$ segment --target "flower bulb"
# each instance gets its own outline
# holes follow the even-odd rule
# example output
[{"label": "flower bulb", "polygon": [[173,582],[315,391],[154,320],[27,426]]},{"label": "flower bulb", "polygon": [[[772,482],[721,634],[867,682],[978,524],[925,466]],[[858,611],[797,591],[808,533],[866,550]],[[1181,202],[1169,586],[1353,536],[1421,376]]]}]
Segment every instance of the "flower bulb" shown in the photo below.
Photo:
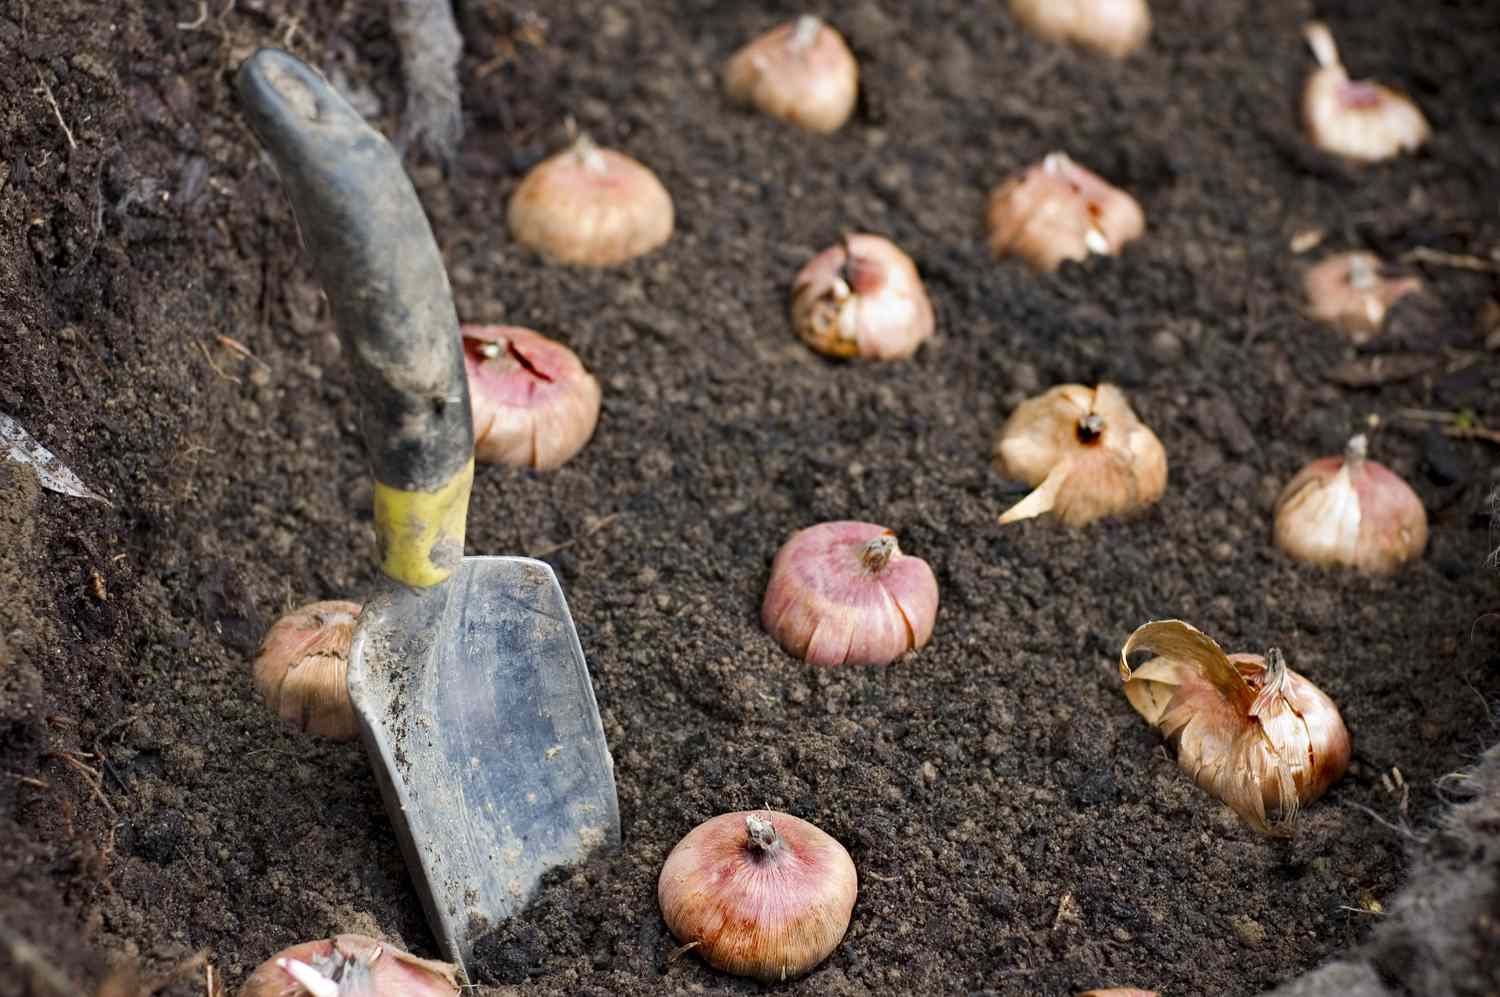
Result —
[{"label": "flower bulb", "polygon": [[1428,537],[1427,515],[1420,499],[1405,481],[1381,464],[1367,458],[1367,438],[1362,434],[1352,437],[1343,456],[1323,458],[1308,465],[1286,485],[1276,503],[1273,534],[1276,545],[1295,559],[1317,564],[1350,567],[1369,574],[1388,574],[1423,553]]},{"label": "flower bulb", "polygon": [[922,647],[931,638],[939,602],[936,578],[926,561],[902,553],[893,532],[871,523],[840,521],[821,524],[795,532],[776,554],[763,602],[761,618],[766,629],[787,652],[816,666],[888,664],[907,651]]},{"label": "flower bulb", "polygon": [[1123,58],[1143,45],[1150,33],[1151,21],[1147,0],[1011,0],[1011,11],[1016,20],[1038,35],[1050,41],[1077,44],[1116,58]]},{"label": "flower bulb", "polygon": [[[1175,746],[1179,766],[1204,790],[1229,805],[1249,825],[1262,833],[1287,834],[1300,809],[1323,794],[1346,771],[1352,751],[1350,736],[1333,701],[1303,676],[1287,667],[1283,653],[1272,647],[1265,656],[1250,654],[1228,655],[1208,636],[1180,620],[1163,620],[1144,624],[1131,635],[1122,650],[1120,669],[1129,703]],[[1128,656],[1139,649],[1158,655],[1134,670]]]},{"label": "flower bulb", "polygon": [[475,456],[477,461],[541,470],[555,469],[579,452],[593,434],[600,413],[601,387],[572,351],[566,347],[531,330],[513,326],[462,326],[475,436]]},{"label": "flower bulb", "polygon": [[668,928],[681,943],[692,946],[709,965],[724,972],[770,982],[786,981],[809,971],[829,955],[846,934],[857,893],[857,871],[847,851],[839,842],[809,822],[776,811],[752,811],[723,814],[698,825],[673,848],[660,872],[657,897]]},{"label": "flower bulb", "polygon": [[1388,276],[1380,258],[1367,252],[1348,252],[1330,256],[1309,269],[1304,279],[1304,289],[1312,316],[1343,331],[1357,344],[1366,342],[1381,331],[1389,308],[1403,296],[1420,291],[1423,286],[1421,280],[1413,276]]},{"label": "flower bulb", "polygon": [[541,162],[522,180],[509,201],[508,222],[514,239],[549,258],[568,264],[607,266],[622,263],[658,248],[672,236],[675,215],[670,195],[650,170],[625,154],[597,146],[587,135],[580,135],[570,148]]},{"label": "flower bulb", "polygon": [[845,123],[855,107],[858,89],[858,67],[855,59],[840,33],[815,16],[806,15],[776,28],[745,45],[727,63],[724,78],[727,94],[737,103],[752,105],[765,113],[813,132],[830,133]]},{"label": "flower bulb", "polygon": [[989,196],[987,218],[990,248],[995,258],[1018,255],[1037,271],[1055,271],[1064,260],[1083,261],[1091,255],[1117,255],[1125,244],[1139,237],[1145,230],[1145,215],[1135,199],[1060,152],[1053,152],[1041,162],[996,187]]},{"label": "flower bulb", "polygon": [[1164,492],[1167,479],[1166,451],[1154,433],[1137,418],[1119,388],[1105,384],[1093,389],[1075,384],[1057,386],[1017,407],[998,433],[993,452],[993,464],[1003,476],[1033,486],[1034,490],[1000,517],[1000,523],[1010,523],[1051,512],[1067,526],[1081,526],[1101,517],[1129,514],[1157,502]]},{"label": "flower bulb", "polygon": [[1372,81],[1350,80],[1327,25],[1321,22],[1311,22],[1304,27],[1304,35],[1320,67],[1309,76],[1304,89],[1302,107],[1304,123],[1312,142],[1324,151],[1353,160],[1371,163],[1418,149],[1430,135],[1430,127],[1418,107],[1405,95]]},{"label": "flower bulb", "polygon": [[459,990],[456,966],[446,963],[422,959],[366,936],[347,934],[332,938],[299,944],[285,949],[258,967],[239,992],[239,997],[413,997],[457,997]]},{"label": "flower bulb", "polygon": [[358,724],[346,685],[348,657],[362,605],[346,601],[322,601],[306,605],[280,617],[265,635],[253,665],[253,680],[259,694],[277,713],[301,731],[335,740],[350,740],[358,736]]},{"label": "flower bulb", "polygon": [[884,360],[909,358],[933,333],[935,325],[934,311],[913,261],[890,241],[875,235],[854,234],[814,257],[797,275],[793,283],[791,322],[799,337],[820,353],[837,357],[861,357]]}]

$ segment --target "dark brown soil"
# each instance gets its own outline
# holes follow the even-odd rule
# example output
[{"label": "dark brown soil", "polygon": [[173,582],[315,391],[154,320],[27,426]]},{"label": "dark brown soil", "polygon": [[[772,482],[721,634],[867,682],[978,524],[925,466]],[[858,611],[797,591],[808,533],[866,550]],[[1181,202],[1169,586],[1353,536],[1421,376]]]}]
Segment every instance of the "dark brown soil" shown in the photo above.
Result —
[{"label": "dark brown soil", "polygon": [[[1299,313],[1300,269],[1324,250],[1366,246],[1393,257],[1418,247],[1485,258],[1500,242],[1493,184],[1500,167],[1500,9],[1492,1],[1324,5],[1351,68],[1412,92],[1436,129],[1423,154],[1356,172],[1309,151],[1296,126],[1295,97],[1311,62],[1299,33],[1309,2],[1161,1],[1150,50],[1120,66],[1041,43],[1017,31],[999,2],[834,2],[825,8],[861,58],[864,96],[856,121],[819,139],[724,105],[715,72],[737,44],[800,8],[697,0],[546,3],[544,44],[515,29],[525,4],[463,3],[466,136],[452,170],[414,166],[465,319],[525,323],[573,345],[606,387],[599,433],[581,456],[549,476],[484,468],[475,486],[469,550],[541,554],[557,568],[582,635],[617,767],[625,847],[556,882],[489,947],[493,994],[753,993],[674,950],[655,905],[655,876],[672,843],[713,813],[768,805],[807,817],[847,844],[863,876],[851,931],[828,963],[784,993],[1069,994],[1095,985],[1142,985],[1173,994],[1255,994],[1364,942],[1407,868],[1401,827],[1434,821],[1448,775],[1496,740],[1499,629],[1487,497],[1497,485],[1492,442],[1444,439],[1398,417],[1408,407],[1494,418],[1500,368],[1474,326],[1494,273],[1429,265],[1430,307],[1406,309],[1377,348],[1430,357],[1426,373],[1356,390],[1327,379],[1354,354]],[[41,491],[29,471],[0,464],[0,945],[0,994],[51,994],[47,972],[88,993],[117,965],[154,977],[203,952],[166,994],[202,994],[206,965],[229,991],[280,946],[340,931],[378,932],[429,955],[434,949],[361,750],[289,734],[253,694],[247,658],[276,614],[311,598],[358,597],[374,579],[370,502],[350,377],[276,179],[237,113],[229,73],[258,44],[284,44],[328,73],[391,135],[402,105],[399,54],[377,3],[0,1],[0,405],[113,502],[112,508]],[[1285,843],[1258,838],[1192,785],[1122,697],[1115,655],[1135,625],[1163,615],[1187,618],[1237,651],[1277,644],[1342,706],[1358,762]],[[837,517],[882,521],[936,568],[944,601],[932,644],[890,668],[814,671],[782,654],[758,626],[758,603],[776,546],[794,528]],[[1056,382],[1118,382],[1172,456],[1168,495],[1144,518],[1068,532],[1046,522],[996,525],[1017,491],[988,468],[991,433],[1018,399]],[[503,208],[523,171],[562,142],[564,116],[653,167],[676,198],[679,231],[664,251],[605,273],[549,267],[508,240]],[[1293,565],[1269,546],[1269,509],[1281,482],[1376,417],[1375,454],[1415,484],[1433,517],[1426,557],[1390,581]],[[826,363],[794,340],[784,318],[791,274],[845,227],[887,233],[913,255],[936,300],[940,336],[907,364]],[[1042,277],[987,259],[981,227],[985,192],[1007,172],[1060,148],[1140,196],[1152,227],[1126,254]],[[1379,779],[1396,765],[1412,790],[1404,816]],[[1324,228],[1323,249],[1294,257],[1292,235]]]}]

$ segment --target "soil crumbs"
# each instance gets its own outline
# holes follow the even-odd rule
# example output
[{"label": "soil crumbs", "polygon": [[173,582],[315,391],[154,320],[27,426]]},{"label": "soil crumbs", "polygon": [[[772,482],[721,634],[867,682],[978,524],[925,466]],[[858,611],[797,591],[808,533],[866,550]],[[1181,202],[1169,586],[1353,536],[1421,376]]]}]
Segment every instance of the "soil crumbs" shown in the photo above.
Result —
[{"label": "soil crumbs", "polygon": [[[482,468],[469,520],[471,553],[534,552],[556,568],[579,626],[617,768],[625,846],[556,879],[486,945],[487,992],[587,995],[757,992],[674,952],[653,896],[664,855],[691,826],[720,811],[769,806],[811,819],[851,849],[863,887],[847,939],[789,993],[1058,994],[1133,984],[1173,994],[1255,994],[1365,943],[1407,870],[1407,837],[1435,823],[1454,780],[1497,737],[1496,596],[1488,497],[1497,485],[1492,441],[1449,438],[1403,409],[1495,421],[1500,369],[1474,320],[1496,291],[1493,177],[1500,173],[1500,8],[1488,0],[1438,5],[1175,0],[1157,3],[1149,50],[1121,64],[1042,43],[1018,30],[1000,3],[858,1],[825,5],[861,61],[863,96],[855,121],[817,139],[724,103],[716,72],[736,46],[802,8],[693,0],[525,3],[460,3],[466,136],[449,169],[412,162],[465,320],[528,324],[573,346],[606,387],[598,435],[578,459],[546,476]],[[400,128],[400,56],[380,4],[262,0],[109,4],[0,0],[0,405],[113,503],[108,507],[41,491],[28,470],[0,464],[0,952],[0,994],[84,992],[191,994],[227,992],[281,946],[345,930],[379,934],[427,955],[435,951],[361,749],[294,736],[253,695],[247,662],[270,619],[312,598],[359,597],[374,579],[370,500],[351,379],[277,179],[237,113],[231,70],[258,45],[282,45],[321,68],[388,135]],[[1134,626],[1154,617],[1184,617],[1237,651],[1276,645],[1338,701],[1355,739],[1356,764],[1286,842],[1259,838],[1191,784],[1121,695],[1115,655]],[[796,527],[845,517],[883,522],[937,571],[944,599],[933,643],[889,668],[812,670],[780,652],[758,626],[758,602],[776,546]],[[1169,449],[1173,480],[1148,516],[1076,530],[995,521],[1019,493],[987,464],[992,432],[1017,401],[1057,382],[1117,382]],[[665,250],[607,272],[548,267],[505,235],[505,201],[525,170],[562,144],[569,115],[598,140],[647,162],[675,195],[679,230]],[[1433,517],[1427,555],[1394,579],[1370,579],[1294,565],[1269,546],[1269,509],[1289,475],[1373,424],[1375,455],[1415,484]],[[886,233],[915,258],[939,311],[939,337],[909,363],[827,363],[792,338],[784,315],[790,275],[846,229]],[[1040,276],[986,258],[981,219],[989,187],[1058,148],[1140,197],[1151,229],[1122,255]],[[1406,89],[1430,116],[1435,136],[1422,154],[1355,171],[1310,151],[1299,132],[1295,99],[1311,64],[1299,28],[1312,15],[1327,18],[1353,71]],[[1323,252],[1363,246],[1394,259],[1419,248],[1480,259],[1478,269],[1418,263],[1431,295],[1359,355],[1300,314],[1300,272]],[[1407,356],[1405,380],[1351,388],[1347,364],[1385,353]],[[1415,953],[1378,964],[1398,994]],[[1297,257],[1288,244],[1315,228],[1323,246]],[[1480,964],[1500,947],[1472,923]],[[1410,794],[1386,792],[1398,767]]]}]

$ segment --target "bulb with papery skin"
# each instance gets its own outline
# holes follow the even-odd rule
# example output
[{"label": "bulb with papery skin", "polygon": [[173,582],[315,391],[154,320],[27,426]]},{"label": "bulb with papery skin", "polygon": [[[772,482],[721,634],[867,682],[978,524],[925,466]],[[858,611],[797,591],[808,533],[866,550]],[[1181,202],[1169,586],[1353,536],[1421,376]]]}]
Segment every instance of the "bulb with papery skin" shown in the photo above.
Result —
[{"label": "bulb with papery skin", "polygon": [[762,624],[787,652],[814,665],[882,665],[926,644],[933,631],[939,600],[936,578],[926,561],[902,553],[893,532],[872,523],[836,520],[797,531],[776,554],[762,607]]},{"label": "bulb with papery skin", "polygon": [[[1300,810],[1322,794],[1346,772],[1352,752],[1351,739],[1334,701],[1303,676],[1287,667],[1283,654],[1274,647],[1265,654],[1227,654],[1207,635],[1180,620],[1161,620],[1142,625],[1128,639],[1121,652],[1120,670],[1129,703],[1176,748],[1178,764],[1200,787],[1227,804],[1255,830],[1270,834],[1287,834]],[[1141,649],[1158,655],[1136,669],[1129,666],[1129,655]]]},{"label": "bulb with papery skin", "polygon": [[238,997],[456,997],[459,993],[457,967],[447,963],[421,959],[375,939],[360,935],[346,934],[331,938],[299,944],[281,951],[257,968],[241,989]]},{"label": "bulb with papery skin", "polygon": [[1117,255],[1127,243],[1141,236],[1145,229],[1145,214],[1134,198],[1060,152],[1053,152],[1042,161],[996,187],[989,195],[987,217],[990,249],[995,257],[1019,256],[1035,270],[1045,272],[1057,269],[1064,260],[1081,261],[1092,255]]},{"label": "bulb with papery skin", "polygon": [[1355,161],[1374,162],[1418,149],[1430,137],[1430,127],[1419,108],[1405,95],[1372,81],[1351,80],[1339,57],[1331,32],[1323,22],[1310,22],[1303,33],[1319,64],[1305,85],[1302,104],[1304,124],[1313,143],[1322,150]]},{"label": "bulb with papery skin", "polygon": [[1314,318],[1340,329],[1356,344],[1366,342],[1380,332],[1390,307],[1405,295],[1422,291],[1423,283],[1417,276],[1390,276],[1379,257],[1367,252],[1345,252],[1328,257],[1309,269],[1304,278],[1304,288],[1310,312]]},{"label": "bulb with papery skin", "polygon": [[734,54],[725,68],[724,81],[727,95],[737,103],[752,105],[765,113],[813,132],[830,133],[845,123],[855,107],[858,90],[858,67],[855,59],[840,33],[815,16],[804,15],[753,40]]},{"label": "bulb with papery skin", "polygon": [[1369,459],[1367,438],[1362,434],[1352,437],[1343,456],[1323,458],[1308,465],[1289,482],[1277,500],[1274,516],[1275,545],[1295,559],[1316,564],[1351,567],[1368,574],[1389,574],[1423,553],[1428,539],[1427,515],[1420,498],[1403,479],[1379,463]]},{"label": "bulb with papery skin", "polygon": [[515,240],[549,258],[568,264],[607,266],[622,263],[658,248],[670,238],[675,223],[671,195],[648,168],[625,154],[597,146],[587,135],[580,135],[570,148],[539,163],[520,183],[508,205],[508,224]]},{"label": "bulb with papery skin", "polygon": [[1125,515],[1142,509],[1160,500],[1167,483],[1167,453],[1156,435],[1137,418],[1120,389],[1106,383],[1092,389],[1080,384],[1060,385],[1019,405],[998,432],[993,451],[994,466],[1003,476],[1033,486],[1035,490],[1000,516],[1000,523],[1010,523],[1051,512],[1067,526],[1081,526],[1102,517]]},{"label": "bulb with papery skin", "polygon": [[1011,0],[1011,11],[1016,20],[1038,35],[1052,41],[1078,44],[1116,58],[1123,58],[1140,47],[1150,35],[1151,21],[1147,0]]},{"label": "bulb with papery skin", "polygon": [[462,332],[475,435],[475,457],[478,462],[552,471],[577,454],[591,437],[597,425],[602,395],[600,385],[570,349],[533,331],[515,326],[463,325]]},{"label": "bulb with papery skin", "polygon": [[828,834],[807,821],[776,811],[744,811],[717,816],[692,829],[671,851],[658,878],[658,898],[663,917],[672,934],[717,970],[776,983],[803,975],[831,954],[846,933],[858,890],[857,871],[846,849]]},{"label": "bulb with papery skin", "polygon": [[361,609],[360,603],[334,600],[310,603],[284,615],[275,622],[264,637],[253,665],[253,681],[262,698],[280,715],[300,731],[336,740],[350,740],[358,736],[358,724],[346,685],[348,657]]},{"label": "bulb with papery skin", "polygon": [[888,240],[876,235],[854,234],[819,254],[803,267],[793,282],[791,322],[799,337],[816,351],[831,356],[887,360],[908,358],[933,334],[936,316],[913,260]]}]

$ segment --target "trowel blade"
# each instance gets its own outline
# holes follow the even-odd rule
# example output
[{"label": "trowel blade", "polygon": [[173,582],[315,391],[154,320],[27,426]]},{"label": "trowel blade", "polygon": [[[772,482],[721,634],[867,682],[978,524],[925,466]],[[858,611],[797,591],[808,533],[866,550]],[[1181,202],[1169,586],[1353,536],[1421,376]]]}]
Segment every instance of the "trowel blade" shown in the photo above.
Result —
[{"label": "trowel blade", "polygon": [[476,939],[530,901],[546,871],[579,862],[599,847],[619,844],[620,825],[613,766],[580,642],[557,579],[547,563],[523,557],[467,557],[449,581],[428,591],[392,590],[367,602],[350,654],[348,684],[369,756],[431,925],[447,958],[466,968]]}]

